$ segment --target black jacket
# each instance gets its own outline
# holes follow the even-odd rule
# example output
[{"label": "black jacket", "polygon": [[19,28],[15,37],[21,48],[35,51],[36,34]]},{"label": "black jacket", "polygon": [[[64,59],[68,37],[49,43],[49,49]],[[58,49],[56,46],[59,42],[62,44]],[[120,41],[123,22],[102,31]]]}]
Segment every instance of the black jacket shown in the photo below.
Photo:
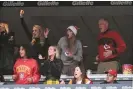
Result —
[{"label": "black jacket", "polygon": [[[109,82],[105,81],[101,83],[99,84],[111,84]],[[116,80],[112,83],[115,84],[119,84]]]},{"label": "black jacket", "polygon": [[0,74],[0,82],[4,82],[5,81],[3,76],[4,75]]},{"label": "black jacket", "polygon": [[12,70],[14,61],[14,49],[15,43],[14,34],[15,33],[11,32],[7,34],[7,33],[3,31],[4,32],[0,32],[0,67],[2,70],[0,72],[3,72],[3,74],[9,74],[7,73],[12,74]]},{"label": "black jacket", "polygon": [[46,80],[51,79],[58,79],[59,81],[62,71],[63,67],[63,63],[61,59],[55,59],[52,61],[51,62],[48,58],[48,60],[46,60],[45,59],[44,64],[42,68],[43,68],[42,71],[43,69],[42,73],[45,77],[46,75]]},{"label": "black jacket", "polygon": [[[34,39],[36,40],[36,43],[32,46],[31,44],[32,48],[31,53],[34,59],[38,59],[38,56],[40,53],[43,57],[47,57],[48,52],[48,48],[50,45],[49,40],[48,42],[48,38],[45,38],[43,47],[40,43],[40,39],[38,38]],[[21,23],[24,30],[27,36],[30,41],[32,40],[32,34],[28,28],[28,27],[24,19],[25,18],[19,18],[21,19]]]}]

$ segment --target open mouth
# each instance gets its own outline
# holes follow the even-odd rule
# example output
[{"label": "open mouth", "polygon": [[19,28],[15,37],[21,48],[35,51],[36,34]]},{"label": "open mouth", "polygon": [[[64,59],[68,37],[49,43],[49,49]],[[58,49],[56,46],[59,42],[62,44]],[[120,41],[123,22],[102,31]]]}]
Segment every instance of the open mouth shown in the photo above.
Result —
[{"label": "open mouth", "polygon": [[74,76],[77,76],[77,74],[74,74]]}]

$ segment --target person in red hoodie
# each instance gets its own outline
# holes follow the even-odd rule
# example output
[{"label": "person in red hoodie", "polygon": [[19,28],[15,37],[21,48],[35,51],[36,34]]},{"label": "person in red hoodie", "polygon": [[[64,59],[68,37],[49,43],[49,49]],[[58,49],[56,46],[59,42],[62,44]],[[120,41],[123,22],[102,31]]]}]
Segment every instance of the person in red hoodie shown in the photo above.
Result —
[{"label": "person in red hoodie", "polygon": [[126,47],[126,45],[124,41],[118,32],[114,31],[109,29],[108,26],[109,25],[108,20],[104,19],[100,19],[98,23],[100,31],[100,33],[98,37],[98,56],[97,54],[96,59],[99,63],[98,66],[97,73],[104,73],[104,71],[108,71],[106,70],[113,69],[118,70],[119,56],[121,53],[125,51]]},{"label": "person in red hoodie", "polygon": [[34,59],[30,57],[28,50],[28,46],[24,45],[22,46],[20,46],[20,51],[19,49],[20,57],[21,58],[18,58],[15,64],[13,69],[14,73],[12,77],[13,79],[16,83],[17,84],[35,84],[39,82],[40,78],[39,70],[37,61]]}]

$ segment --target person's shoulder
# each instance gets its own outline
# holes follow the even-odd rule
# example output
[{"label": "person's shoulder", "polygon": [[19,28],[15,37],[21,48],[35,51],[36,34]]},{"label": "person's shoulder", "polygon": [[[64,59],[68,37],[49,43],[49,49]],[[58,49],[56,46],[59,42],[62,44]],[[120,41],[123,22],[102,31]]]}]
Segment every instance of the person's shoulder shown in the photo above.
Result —
[{"label": "person's shoulder", "polygon": [[56,61],[61,62],[63,61],[59,58],[56,58]]},{"label": "person's shoulder", "polygon": [[119,34],[119,32],[115,30],[111,30],[109,31],[108,32],[108,33],[113,34]]},{"label": "person's shoulder", "polygon": [[77,44],[81,44],[81,41],[78,39],[76,40]]},{"label": "person's shoulder", "polygon": [[93,83],[90,79],[86,78],[85,79],[85,83],[88,84],[93,84]]},{"label": "person's shoulder", "polygon": [[104,81],[99,84],[107,84],[107,81]]},{"label": "person's shoulder", "polygon": [[73,79],[69,80],[69,83],[67,84],[72,84],[72,80]]},{"label": "person's shoulder", "polygon": [[17,62],[21,61],[22,59],[21,58],[17,58],[16,61]]},{"label": "person's shoulder", "polygon": [[34,58],[30,58],[29,60],[34,63],[38,63],[37,62]]},{"label": "person's shoulder", "polygon": [[59,39],[61,40],[66,40],[66,36],[64,36]]},{"label": "person's shoulder", "polygon": [[120,84],[116,81],[114,81],[114,84]]}]

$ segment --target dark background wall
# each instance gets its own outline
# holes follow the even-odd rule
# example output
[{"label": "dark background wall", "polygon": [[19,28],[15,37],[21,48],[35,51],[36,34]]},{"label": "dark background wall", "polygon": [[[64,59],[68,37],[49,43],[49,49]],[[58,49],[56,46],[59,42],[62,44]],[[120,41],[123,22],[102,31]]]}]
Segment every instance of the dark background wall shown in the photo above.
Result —
[{"label": "dark background wall", "polygon": [[[98,20],[102,17],[104,17],[108,19],[110,24],[110,28],[119,32],[123,38],[127,45],[127,49],[125,53],[121,56],[121,64],[132,63],[133,63],[133,40],[132,42],[133,36],[133,7],[128,6],[122,7],[124,6],[118,7],[112,7],[108,6],[98,7],[100,6],[93,7],[89,6],[91,7],[21,7],[6,7],[0,8],[0,21],[8,22],[9,23],[9,27],[11,31],[15,32],[16,45],[17,44],[26,44],[30,42],[27,37],[24,31],[20,22],[19,13],[20,8],[25,10],[25,15],[24,15],[26,23],[27,24],[30,31],[32,32],[32,27],[34,24],[38,24],[44,27],[45,28],[47,27],[51,29],[50,32],[49,37],[51,45],[52,44],[57,44],[57,43],[61,37],[65,35],[66,28],[70,25],[76,25],[80,28],[77,36],[82,42],[84,54],[84,60],[85,68],[88,69],[96,70],[97,66],[97,65],[94,64],[95,60],[95,56],[97,55],[97,36],[99,32],[98,25]],[[84,47],[84,46],[88,46],[89,47]]]}]

